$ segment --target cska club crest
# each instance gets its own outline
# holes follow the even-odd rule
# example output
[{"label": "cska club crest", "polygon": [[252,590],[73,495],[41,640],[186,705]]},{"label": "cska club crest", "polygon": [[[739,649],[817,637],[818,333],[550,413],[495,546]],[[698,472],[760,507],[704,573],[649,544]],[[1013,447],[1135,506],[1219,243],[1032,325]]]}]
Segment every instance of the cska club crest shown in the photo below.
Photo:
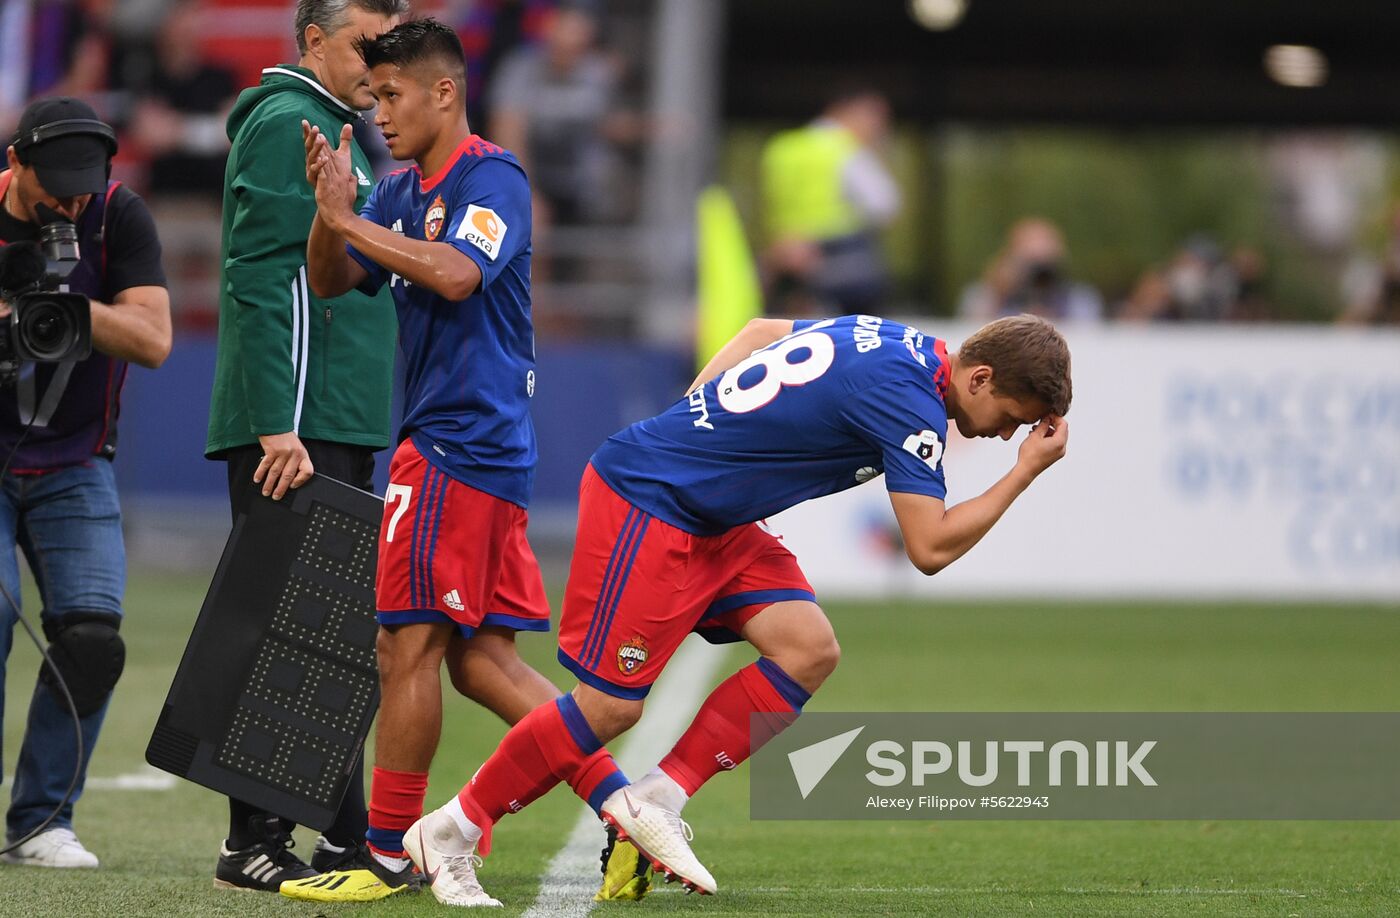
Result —
[{"label": "cska club crest", "polygon": [[446,218],[446,208],[442,196],[438,195],[434,200],[426,213],[424,228],[426,241],[435,241],[440,233]]},{"label": "cska club crest", "polygon": [[636,637],[620,645],[617,654],[617,662],[619,670],[623,675],[628,676],[635,674],[646,662],[648,658],[648,651],[645,641],[640,637]]}]

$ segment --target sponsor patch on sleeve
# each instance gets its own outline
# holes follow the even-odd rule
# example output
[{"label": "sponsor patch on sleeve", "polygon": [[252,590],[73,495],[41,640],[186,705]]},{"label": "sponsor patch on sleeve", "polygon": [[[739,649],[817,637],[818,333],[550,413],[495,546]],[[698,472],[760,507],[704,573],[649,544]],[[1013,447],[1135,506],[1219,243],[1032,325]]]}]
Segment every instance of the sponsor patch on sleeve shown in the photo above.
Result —
[{"label": "sponsor patch on sleeve", "polygon": [[466,241],[477,247],[493,261],[497,259],[504,241],[508,228],[504,220],[492,209],[470,204],[455,235],[457,239]]},{"label": "sponsor patch on sleeve", "polygon": [[911,453],[927,464],[932,469],[937,469],[943,453],[943,444],[935,431],[923,430],[906,437],[902,448]]}]

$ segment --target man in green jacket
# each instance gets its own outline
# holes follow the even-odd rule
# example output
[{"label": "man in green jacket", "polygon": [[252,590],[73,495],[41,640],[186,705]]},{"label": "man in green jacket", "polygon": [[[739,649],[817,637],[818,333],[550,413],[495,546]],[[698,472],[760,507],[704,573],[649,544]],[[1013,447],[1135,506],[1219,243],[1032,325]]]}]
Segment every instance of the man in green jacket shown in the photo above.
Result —
[{"label": "man in green jacket", "polygon": [[[372,491],[373,452],[388,446],[396,319],[387,290],[373,297],[355,291],[327,300],[312,295],[306,277],[306,243],[317,205],[306,177],[301,121],[305,120],[331,137],[376,104],[355,41],[390,30],[407,11],[407,0],[299,0],[294,16],[300,63],[265,68],[260,85],[244,90],[229,118],[228,134],[232,142],[224,186],[219,338],[206,456],[227,461],[230,502],[234,519],[261,495],[278,500],[317,472]],[[361,763],[357,766],[335,823],[317,842],[310,867],[292,854],[289,823],[230,798],[230,830],[217,864],[214,885],[277,892],[282,881],[315,875],[359,854],[367,823]],[[365,153],[355,146],[351,155],[359,189],[357,208],[364,205],[374,181]]]}]

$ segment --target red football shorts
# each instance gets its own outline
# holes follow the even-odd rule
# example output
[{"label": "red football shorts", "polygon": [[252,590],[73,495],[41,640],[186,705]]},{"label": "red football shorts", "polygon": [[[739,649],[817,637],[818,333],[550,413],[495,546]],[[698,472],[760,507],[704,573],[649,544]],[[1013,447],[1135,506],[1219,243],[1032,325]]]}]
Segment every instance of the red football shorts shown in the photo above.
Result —
[{"label": "red football shorts", "polygon": [[528,631],[549,631],[549,607],[537,561],[526,539],[527,513],[523,508],[454,480],[427,460],[408,438],[398,448],[392,460],[383,521],[380,530],[376,592],[378,621],[385,625],[430,622],[454,622],[467,637],[486,624]]},{"label": "red football shorts", "polygon": [[815,601],[815,595],[793,556],[776,537],[756,523],[742,525],[716,536],[695,536],[651,516],[613,492],[589,465],[581,482],[578,530],[560,624],[559,661],[586,684],[620,698],[643,698],[683,639],[694,630],[714,643],[738,640],[742,626],[771,603],[788,600]]}]

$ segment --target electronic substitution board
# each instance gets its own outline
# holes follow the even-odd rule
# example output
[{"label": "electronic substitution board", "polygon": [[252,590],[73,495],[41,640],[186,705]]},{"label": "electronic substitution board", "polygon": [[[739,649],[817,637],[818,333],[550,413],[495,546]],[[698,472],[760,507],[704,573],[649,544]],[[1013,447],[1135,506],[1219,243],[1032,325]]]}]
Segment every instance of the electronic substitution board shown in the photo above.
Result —
[{"label": "electronic substitution board", "polygon": [[374,587],[382,501],[375,496],[318,474],[280,501],[258,497],[235,524],[146,751],[149,764],[309,827],[325,830],[332,824],[379,701]]}]

